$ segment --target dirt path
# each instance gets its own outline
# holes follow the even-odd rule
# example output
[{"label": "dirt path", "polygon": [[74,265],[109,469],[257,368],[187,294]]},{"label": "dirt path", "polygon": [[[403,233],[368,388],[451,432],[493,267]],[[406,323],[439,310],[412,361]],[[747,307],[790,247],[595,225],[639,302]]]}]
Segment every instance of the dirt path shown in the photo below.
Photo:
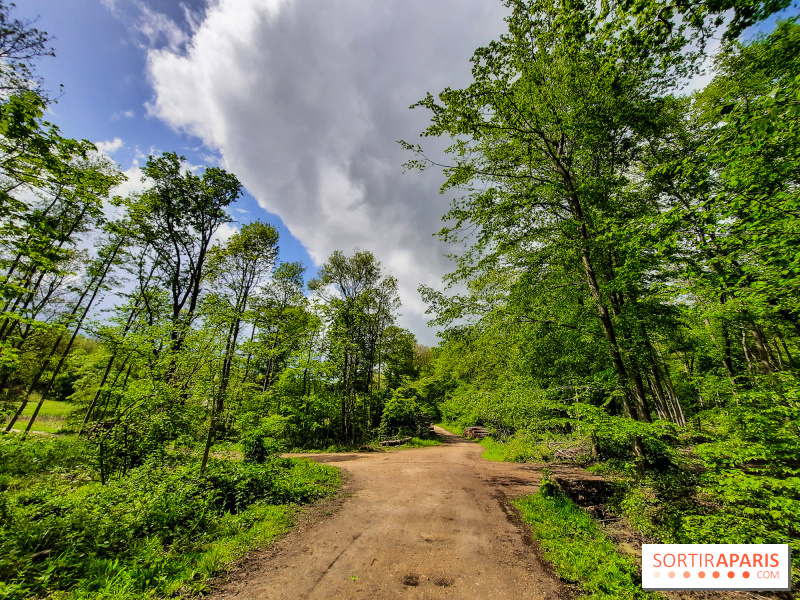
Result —
[{"label": "dirt path", "polygon": [[363,599],[376,600],[410,598],[556,599],[563,597],[563,589],[547,566],[541,564],[515,512],[508,504],[508,499],[536,491],[540,474],[532,465],[489,462],[480,458],[483,447],[437,429],[447,442],[441,446],[391,452],[309,456],[315,460],[335,464],[347,471],[346,497],[328,514],[301,526],[270,548],[252,556],[210,597],[216,600]]}]

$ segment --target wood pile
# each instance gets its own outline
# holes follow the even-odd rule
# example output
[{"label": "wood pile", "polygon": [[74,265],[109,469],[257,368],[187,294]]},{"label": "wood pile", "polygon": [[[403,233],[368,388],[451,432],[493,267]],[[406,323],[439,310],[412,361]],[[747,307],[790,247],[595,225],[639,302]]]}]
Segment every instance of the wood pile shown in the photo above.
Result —
[{"label": "wood pile", "polygon": [[429,416],[423,414],[419,414],[415,416],[415,421],[416,435],[419,437],[431,436],[435,433],[433,425]]},{"label": "wood pile", "polygon": [[463,433],[463,437],[481,439],[489,434],[488,430],[484,427],[480,426],[474,426],[472,427],[467,427]]}]

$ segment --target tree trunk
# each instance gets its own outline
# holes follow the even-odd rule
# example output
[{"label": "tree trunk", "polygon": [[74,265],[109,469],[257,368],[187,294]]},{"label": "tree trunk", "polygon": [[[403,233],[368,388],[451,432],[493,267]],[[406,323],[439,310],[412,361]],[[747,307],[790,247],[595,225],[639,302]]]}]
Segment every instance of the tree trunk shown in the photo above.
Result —
[{"label": "tree trunk", "polygon": [[766,339],[761,328],[753,321],[750,320],[746,322],[753,338],[755,344],[757,357],[759,361],[762,371],[766,374],[770,374],[774,372],[773,365],[774,360],[770,354]]},{"label": "tree trunk", "polygon": [[29,421],[25,431],[26,436],[28,434],[62,367],[74,342],[78,335],[84,321],[90,310],[93,303],[102,287],[104,281],[112,267],[117,254],[124,241],[119,240],[107,261],[103,271],[95,285],[94,290],[87,304],[59,361]]}]

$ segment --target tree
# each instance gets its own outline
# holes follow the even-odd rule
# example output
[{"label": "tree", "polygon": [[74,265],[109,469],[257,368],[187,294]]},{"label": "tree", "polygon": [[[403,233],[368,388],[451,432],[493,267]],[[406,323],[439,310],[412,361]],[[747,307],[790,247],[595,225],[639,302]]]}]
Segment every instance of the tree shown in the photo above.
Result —
[{"label": "tree", "polygon": [[[570,3],[510,2],[509,34],[476,52],[473,61],[474,83],[462,90],[445,89],[438,102],[430,95],[418,104],[432,110],[432,124],[423,135],[460,137],[449,150],[457,160],[444,170],[448,177],[445,188],[465,188],[467,193],[445,217],[454,224],[442,230],[443,239],[455,241],[467,227],[475,227],[470,250],[463,255],[451,280],[475,278],[488,270],[507,271],[512,281],[540,279],[545,287],[578,285],[584,292],[579,299],[593,307],[616,375],[624,412],[637,420],[650,421],[641,348],[649,341],[634,317],[649,309],[657,290],[647,278],[654,258],[628,243],[633,219],[652,211],[645,198],[629,191],[629,176],[641,138],[657,133],[662,103],[652,94],[662,86],[663,71],[656,68],[652,60],[618,61],[618,47],[603,34],[595,9]],[[425,159],[411,162],[411,166],[429,166]]]},{"label": "tree", "polygon": [[243,320],[247,312],[252,294],[270,276],[278,251],[278,232],[270,225],[257,221],[244,226],[226,242],[224,247],[215,249],[210,258],[210,270],[213,274],[217,291],[207,302],[215,304],[215,314],[210,318],[223,322],[227,331],[221,368],[220,380],[212,406],[210,425],[200,471],[205,470],[210,449],[214,439],[219,420],[223,412]]},{"label": "tree", "polygon": [[[324,312],[327,323],[326,345],[328,360],[333,363],[338,374],[337,389],[341,398],[341,437],[355,442],[358,421],[364,420],[356,414],[357,399],[370,394],[374,389],[376,368],[381,362],[383,337],[387,328],[393,323],[396,311],[400,305],[397,293],[397,281],[391,276],[383,277],[380,263],[371,252],[358,250],[350,257],[337,250],[332,253],[328,260],[319,270],[318,277],[309,283],[309,287],[324,303]],[[368,414],[375,414],[368,405]]]},{"label": "tree", "polygon": [[391,389],[399,388],[405,379],[410,379],[419,374],[417,349],[422,347],[416,344],[416,337],[409,331],[391,324],[383,332],[380,352],[382,372],[378,371],[378,376],[383,376],[383,382],[378,382],[379,387],[382,384]]},{"label": "tree", "polygon": [[36,22],[28,19],[19,20],[11,17],[11,9],[15,7],[15,3],[0,2],[0,93],[11,94],[22,91],[35,89],[39,84],[32,72],[31,65],[34,60],[43,56],[54,56],[54,52],[49,46],[49,37],[47,33],[31,26]]},{"label": "tree", "polygon": [[134,221],[139,229],[140,242],[151,254],[153,262],[157,265],[158,277],[169,291],[170,313],[168,317],[172,324],[170,351],[175,354],[180,352],[197,309],[208,256],[214,234],[222,224],[231,220],[224,209],[241,195],[241,185],[236,177],[217,167],[206,168],[201,177],[183,169],[181,164],[185,159],[174,153],[166,153],[158,158],[151,156],[143,169],[144,179],[153,184],[130,206]]},{"label": "tree", "polygon": [[717,58],[717,75],[708,87],[690,99],[674,103],[674,136],[651,142],[644,157],[646,180],[662,206],[654,225],[660,238],[659,251],[670,256],[680,273],[676,278],[683,294],[691,297],[700,321],[708,328],[714,357],[735,384],[745,375],[776,372],[784,367],[778,346],[789,352],[784,340],[788,332],[798,333],[798,255],[791,240],[797,230],[796,200],[798,148],[795,142],[798,119],[795,99],[799,67],[793,51],[798,41],[798,24],[790,22],[781,23],[771,35],[747,46],[731,41]]},{"label": "tree", "polygon": [[42,119],[46,101],[29,91],[13,95],[0,105],[0,242],[0,304],[0,390],[6,390],[12,378],[20,380],[20,361],[24,354],[38,345],[36,337],[46,336],[53,326],[62,324],[66,315],[58,315],[65,299],[59,297],[79,267],[81,253],[75,250],[81,238],[104,222],[102,206],[111,189],[125,179],[115,165],[97,155],[91,143],[63,138],[58,129]]},{"label": "tree", "polygon": [[19,408],[8,424],[6,431],[10,431],[16,421],[25,409],[31,393],[47,371],[70,327],[72,327],[72,333],[55,367],[49,380],[42,391],[39,400],[26,428],[25,433],[29,433],[33,424],[50,392],[62,368],[73,345],[79,334],[95,300],[103,289],[106,280],[116,263],[117,257],[126,241],[126,236],[122,234],[113,235],[106,246],[100,249],[97,260],[87,268],[88,281],[84,287],[79,298],[75,303],[70,320],[64,323],[65,327],[54,344],[47,358],[43,360],[33,380],[30,384]]},{"label": "tree", "polygon": [[277,266],[270,282],[266,284],[254,300],[252,312],[253,333],[257,343],[254,348],[258,371],[261,377],[261,391],[265,392],[274,384],[292,352],[299,350],[310,322],[306,299],[303,293],[305,268],[298,262],[286,262]]}]

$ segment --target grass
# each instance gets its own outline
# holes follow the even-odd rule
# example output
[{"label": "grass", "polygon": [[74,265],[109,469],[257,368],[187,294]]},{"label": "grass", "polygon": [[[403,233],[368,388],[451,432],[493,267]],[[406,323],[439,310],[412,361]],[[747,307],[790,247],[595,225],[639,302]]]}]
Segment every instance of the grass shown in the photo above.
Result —
[{"label": "grass", "polygon": [[441,421],[443,422],[437,423],[437,427],[438,426],[453,434],[457,435],[461,435],[463,431],[463,427],[462,427],[456,422]]},{"label": "grass", "polygon": [[[219,537],[193,552],[183,553],[164,551],[160,544],[143,543],[137,562],[147,564],[155,577],[160,580],[157,585],[158,595],[166,597],[192,597],[209,591],[209,580],[224,571],[234,562],[250,550],[268,545],[291,527],[294,506],[255,505],[236,515],[229,515],[219,533]],[[70,592],[57,592],[49,597],[55,600],[118,600],[123,598],[133,600],[153,598],[151,591],[142,591],[142,577],[147,575],[139,565],[124,565],[117,559],[96,560],[94,566],[100,576],[92,580],[90,585],[78,587]],[[165,561],[169,563],[166,577],[159,569]]]},{"label": "grass", "polygon": [[[33,431],[55,434],[60,432],[64,429],[67,417],[76,409],[75,405],[64,401],[45,400],[41,409],[31,429]],[[29,401],[22,414],[15,424],[14,428],[23,432],[27,427],[28,423],[39,401],[40,397],[36,392],[33,392]]]},{"label": "grass", "polygon": [[483,438],[479,443],[486,448],[481,457],[487,460],[505,462],[549,462],[553,457],[553,451],[545,445],[536,443],[532,440],[522,436],[516,435],[511,437],[505,443],[499,442],[490,437]]},{"label": "grass", "polygon": [[660,594],[642,591],[636,560],[632,557],[619,554],[612,541],[608,539],[591,516],[564,496],[547,494],[547,485],[543,483],[542,492],[517,500],[515,504],[539,541],[546,559],[552,563],[557,573],[563,580],[579,585],[584,593],[580,600],[654,600],[663,598]]},{"label": "grass", "polygon": [[439,439],[425,439],[414,437],[410,441],[398,447],[401,448],[415,448],[435,446],[441,445],[443,442]]},{"label": "grass", "polygon": [[485,449],[481,457],[491,461],[506,462],[507,460],[506,444],[499,443],[490,437],[485,437],[479,442]]}]

